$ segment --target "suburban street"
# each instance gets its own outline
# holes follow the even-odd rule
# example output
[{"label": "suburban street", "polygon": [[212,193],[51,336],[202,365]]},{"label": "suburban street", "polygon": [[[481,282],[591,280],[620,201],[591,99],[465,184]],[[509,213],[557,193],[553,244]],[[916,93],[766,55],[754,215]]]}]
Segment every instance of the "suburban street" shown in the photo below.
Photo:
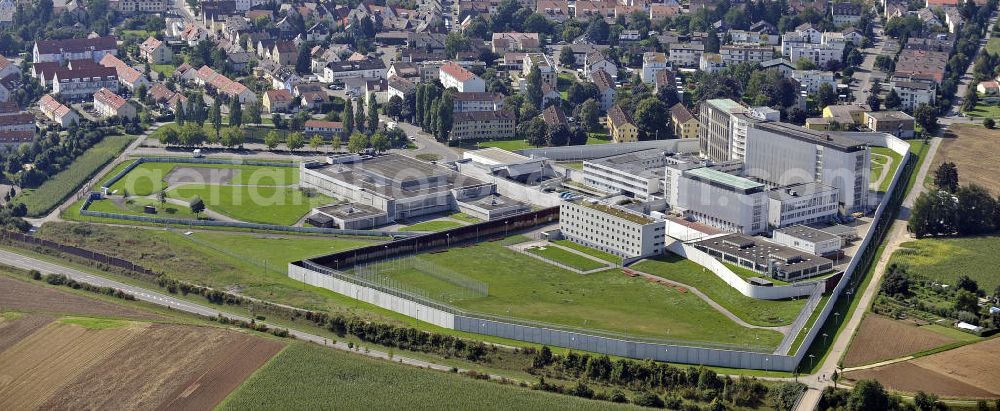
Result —
[{"label": "suburban street", "polygon": [[855,85],[852,90],[854,101],[860,103],[864,103],[867,99],[871,85],[871,80],[873,76],[883,77],[886,74],[874,68],[876,56],[884,54],[884,34],[882,26],[879,22],[874,28],[875,39],[871,48],[861,50],[864,55],[864,59],[860,67],[855,72],[853,77],[856,81]]}]

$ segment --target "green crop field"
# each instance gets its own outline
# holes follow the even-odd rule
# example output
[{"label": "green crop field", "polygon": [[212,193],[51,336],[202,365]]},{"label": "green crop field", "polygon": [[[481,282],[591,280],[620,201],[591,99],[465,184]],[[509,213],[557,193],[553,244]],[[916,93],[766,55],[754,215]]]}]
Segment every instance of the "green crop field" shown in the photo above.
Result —
[{"label": "green crop field", "polygon": [[267,409],[323,409],[333,407],[340,409],[390,409],[404,406],[408,409],[515,409],[575,410],[636,408],[630,406],[584,399],[473,379],[455,374],[420,369],[336,351],[305,343],[293,343],[276,356],[228,396],[217,409],[224,410]]},{"label": "green crop field", "polygon": [[22,202],[26,205],[29,216],[39,216],[48,212],[57,206],[73,193],[84,183],[115,157],[133,140],[129,136],[107,136],[103,140],[84,152],[67,168],[49,179],[36,189],[30,190],[23,190],[17,197],[17,201]]},{"label": "green crop field", "polygon": [[457,307],[471,311],[545,322],[561,326],[578,327],[641,336],[693,341],[736,344],[756,343],[773,347],[782,339],[778,332],[747,329],[728,319],[692,293],[626,276],[620,270],[609,270],[586,275],[577,274],[507,248],[503,242],[495,241],[429,254],[408,257],[386,263],[386,270],[377,273],[408,288],[415,288],[433,296],[456,295],[459,287],[425,273],[429,268],[439,272],[454,272],[489,285],[489,296],[444,301]]},{"label": "green crop field", "polygon": [[449,220],[430,220],[401,228],[400,231],[417,231],[434,232],[446,230],[464,226],[461,223]]},{"label": "green crop field", "polygon": [[174,188],[167,192],[168,197],[188,201],[195,196],[201,196],[207,209],[215,211],[241,221],[266,224],[293,225],[315,207],[336,202],[333,198],[320,194],[309,196],[295,188],[264,186],[239,186],[190,184]]},{"label": "green crop field", "polygon": [[528,252],[575,269],[583,271],[589,271],[607,266],[590,258],[584,257],[556,246],[546,246],[544,247],[533,247],[526,250]]},{"label": "green crop field", "polygon": [[751,324],[765,326],[777,326],[790,324],[804,307],[805,299],[772,301],[754,299],[743,295],[703,267],[673,254],[653,259],[647,259],[630,267],[633,269],[683,283],[696,288],[737,316]]},{"label": "green crop field", "polygon": [[1000,235],[964,238],[929,238],[903,243],[901,248],[893,254],[891,261],[906,265],[909,273],[929,279],[954,285],[960,276],[965,275],[977,281],[980,288],[991,294],[1000,283],[1000,278],[995,271],[983,268],[1000,266],[1000,257],[996,252],[1000,247]]}]

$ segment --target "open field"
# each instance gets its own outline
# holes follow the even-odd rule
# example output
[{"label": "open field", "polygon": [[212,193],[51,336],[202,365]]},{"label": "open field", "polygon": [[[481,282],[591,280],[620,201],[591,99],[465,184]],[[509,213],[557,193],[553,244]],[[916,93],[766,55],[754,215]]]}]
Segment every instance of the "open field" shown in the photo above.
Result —
[{"label": "open field", "polygon": [[[92,201],[88,209],[90,211],[123,214],[155,217],[159,217],[181,219],[196,219],[199,217],[190,211],[190,207],[174,204],[169,202],[162,204],[158,201],[154,199],[136,197],[128,199],[124,204],[124,209],[115,204],[112,200],[106,199]],[[148,205],[152,206],[156,209],[157,213],[153,215],[146,213],[143,208]]]},{"label": "open field", "polygon": [[402,407],[409,409],[475,409],[479,408],[569,410],[610,409],[625,409],[634,407],[590,400],[471,379],[457,375],[413,368],[326,349],[311,344],[293,343],[251,377],[219,406],[221,410],[266,409],[323,409],[337,403],[336,409],[390,409]]},{"label": "open field", "polygon": [[400,231],[416,231],[437,232],[464,226],[464,225],[456,221],[444,220],[430,220],[401,228]]},{"label": "open field", "polygon": [[613,263],[621,263],[621,258],[609,253],[589,247],[579,244],[569,240],[556,240],[555,243],[559,245],[579,251],[602,260]]},{"label": "open field", "polygon": [[78,187],[84,183],[115,157],[132,141],[132,137],[124,136],[107,136],[103,140],[84,152],[67,168],[49,179],[36,189],[21,191],[16,201],[22,202],[27,206],[29,216],[38,216],[46,213],[57,206],[76,191]]},{"label": "open field", "polygon": [[873,378],[877,379],[890,389],[909,393],[924,391],[946,397],[961,398],[1000,398],[1000,385],[996,384],[1000,377],[1000,339],[994,338],[985,341],[891,365],[845,373],[846,377],[852,379]]},{"label": "open field", "polygon": [[1000,151],[996,150],[996,143],[1000,137],[1000,130],[990,130],[978,126],[957,124],[949,127],[955,137],[943,139],[931,166],[929,176],[933,175],[934,170],[943,162],[954,162],[957,167],[961,184],[975,183],[983,186],[996,195],[1000,192],[1000,165]]},{"label": "open field", "polygon": [[790,300],[760,300],[744,296],[703,267],[673,254],[653,259],[647,259],[631,266],[632,269],[682,283],[696,288],[727,309],[745,321],[751,324],[765,326],[776,326],[790,324],[804,307],[806,299]]},{"label": "open field", "polygon": [[[147,196],[161,191],[166,188],[184,184],[219,184],[273,186],[285,186],[298,184],[298,169],[294,167],[267,167],[243,165],[213,164],[189,164],[154,162],[145,162],[135,168],[122,178],[109,187],[111,192],[126,190],[130,195]],[[128,163],[123,163],[102,179],[102,184],[107,182],[110,178],[126,167]]]},{"label": "open field", "polygon": [[527,252],[581,271],[588,271],[598,269],[606,266],[606,265],[589,258],[576,254],[556,246],[549,246],[543,247],[534,247],[524,250]]},{"label": "open field", "polygon": [[893,320],[889,318],[874,314],[867,314],[863,320],[851,343],[850,347],[842,361],[844,367],[853,367],[898,358],[955,342],[956,340],[922,327]]},{"label": "open field", "polygon": [[893,254],[891,261],[905,265],[910,273],[932,280],[954,285],[960,276],[966,275],[977,281],[980,288],[992,292],[1000,283],[1000,277],[993,271],[984,269],[984,267],[997,267],[1000,263],[1000,256],[996,252],[1000,247],[1000,236],[982,236],[980,237],[952,238],[927,238],[903,243],[900,249]]},{"label": "open field", "polygon": [[[426,291],[428,295],[455,294],[459,287],[426,274],[425,270],[452,271],[489,285],[489,296],[444,302],[466,310],[545,322],[564,326],[581,327],[639,336],[695,341],[736,344],[752,344],[773,347],[780,341],[781,333],[761,330],[747,330],[727,318],[693,294],[627,276],[615,269],[584,275],[555,267],[548,263],[506,248],[502,242],[496,241],[434,253],[408,257],[388,262],[389,270],[378,273],[404,286]],[[469,264],[469,261],[485,261],[489,264]]]},{"label": "open field", "polygon": [[[334,312],[371,306],[326,290],[308,286],[287,277],[287,262],[370,244],[371,240],[317,236],[304,236],[215,231],[195,231],[190,238],[177,231],[63,223],[48,223],[37,233],[40,237],[105,253],[117,257],[139,262],[151,269],[164,272],[173,278],[223,289],[237,289],[245,295],[262,298],[303,308]],[[358,313],[363,316],[371,313]]]},{"label": "open field", "polygon": [[140,320],[153,320],[162,319],[162,316],[138,310],[131,309],[118,305],[90,299],[61,291],[43,287],[24,281],[11,278],[5,275],[0,275],[0,308],[7,310],[12,310],[58,314],[64,314],[68,313],[133,319]]}]

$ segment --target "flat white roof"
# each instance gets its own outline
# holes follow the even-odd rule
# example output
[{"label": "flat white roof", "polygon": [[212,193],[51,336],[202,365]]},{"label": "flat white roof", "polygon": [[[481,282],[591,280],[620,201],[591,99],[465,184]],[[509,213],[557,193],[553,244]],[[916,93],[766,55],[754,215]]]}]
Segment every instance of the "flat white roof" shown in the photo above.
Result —
[{"label": "flat white roof", "polygon": [[463,158],[472,160],[479,163],[490,165],[510,164],[526,162],[532,160],[529,157],[495,147],[486,148],[465,152]]}]

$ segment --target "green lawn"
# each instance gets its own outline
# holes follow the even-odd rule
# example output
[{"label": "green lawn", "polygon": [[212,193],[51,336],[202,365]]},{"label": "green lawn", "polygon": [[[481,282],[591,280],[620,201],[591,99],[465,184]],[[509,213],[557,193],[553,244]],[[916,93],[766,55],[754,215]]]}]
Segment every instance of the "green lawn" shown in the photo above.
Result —
[{"label": "green lawn", "polygon": [[[144,162],[109,187],[110,191],[121,194],[124,189],[129,195],[146,196],[156,193],[166,188],[165,178],[174,170],[180,168],[202,168],[235,169],[240,170],[225,184],[240,185],[279,186],[298,184],[299,170],[295,167],[269,167],[223,164],[191,164],[156,162]],[[102,185],[128,165],[123,163],[106,176],[102,183]]]},{"label": "green lawn", "polygon": [[176,69],[176,66],[169,64],[161,64],[157,65],[151,65],[151,69],[156,72],[159,73],[164,77],[171,77]]},{"label": "green lawn", "polygon": [[991,37],[988,41],[986,46],[986,50],[991,54],[1000,54],[1000,37]]},{"label": "green lawn", "polygon": [[482,148],[491,147],[495,147],[510,151],[516,151],[525,149],[536,148],[538,147],[530,145],[526,140],[500,140],[496,141],[483,141],[478,143],[478,146]]},{"label": "green lawn", "polygon": [[975,335],[952,327],[944,326],[937,324],[932,324],[919,327],[945,336],[950,337],[962,342],[968,342],[981,340],[982,338]]},{"label": "green lawn", "polygon": [[[892,181],[892,176],[896,171],[901,163],[902,157],[897,153],[885,147],[872,147],[872,168],[871,180],[875,182],[884,171],[886,175],[878,188],[878,192],[884,192],[888,190],[889,185]],[[885,166],[888,161],[883,157],[873,155],[878,154],[892,158],[892,165],[886,170]]]},{"label": "green lawn", "polygon": [[566,250],[556,246],[547,246],[543,247],[533,247],[526,250],[526,252],[545,258],[581,271],[588,271],[600,268],[607,266],[606,265]]},{"label": "green lawn", "polygon": [[120,32],[123,37],[135,37],[140,43],[155,34],[154,32],[146,30],[121,30]]},{"label": "green lawn", "polygon": [[762,278],[772,282],[773,283],[778,286],[791,284],[790,283],[779,279],[771,278],[764,274],[756,272],[747,268],[734,264],[728,262],[722,261],[722,263],[737,275],[745,280],[747,280],[752,277]]},{"label": "green lawn", "polygon": [[484,407],[498,409],[594,410],[636,408],[629,406],[532,390],[516,386],[477,380],[454,374],[421,369],[337,351],[306,343],[292,343],[231,393],[219,406],[220,410],[269,409],[293,409],[298,410],[330,408],[333,403],[340,409],[387,409],[398,408],[404,404],[406,409],[458,409],[478,409]]},{"label": "green lawn", "polygon": [[461,227],[464,225],[455,221],[445,220],[431,220],[404,227],[399,230],[404,231],[417,231],[436,232]]},{"label": "green lawn", "polygon": [[1000,256],[996,253],[1000,246],[1000,236],[984,236],[982,237],[954,238],[929,238],[903,243],[901,248],[893,254],[891,261],[907,265],[909,273],[929,279],[954,285],[960,276],[965,275],[977,281],[980,288],[992,293],[1000,283],[1000,278],[993,269],[987,268],[1000,266]]},{"label": "green lawn", "polygon": [[980,100],[972,110],[964,112],[970,117],[983,118],[987,118],[1000,119],[1000,105],[996,105],[988,104]]},{"label": "green lawn", "polygon": [[107,136],[103,140],[84,152],[67,168],[49,179],[36,189],[30,190],[22,190],[16,201],[23,202],[27,207],[29,216],[40,216],[50,211],[71,195],[84,183],[115,157],[133,140],[129,136]]},{"label": "green lawn", "polygon": [[473,246],[451,249],[445,252],[419,255],[393,261],[391,270],[379,273],[405,286],[425,291],[429,295],[452,295],[457,287],[425,273],[428,269],[438,273],[452,271],[489,285],[489,296],[446,301],[465,310],[545,322],[562,326],[583,327],[633,335],[730,344],[750,344],[756,342],[769,347],[776,346],[782,337],[779,332],[748,330],[734,323],[693,294],[625,275],[618,270],[608,270],[583,276],[506,248],[503,242],[485,242]]},{"label": "green lawn", "polygon": [[195,196],[200,196],[205,203],[206,208],[241,221],[266,224],[293,225],[315,207],[335,202],[335,199],[322,194],[314,194],[311,198],[296,188],[265,186],[243,186],[188,184],[167,191],[167,197],[188,201]]},{"label": "green lawn", "polygon": [[466,222],[472,224],[478,223],[482,222],[482,220],[467,214],[460,212],[448,216],[453,219]]},{"label": "green lawn", "polygon": [[768,300],[760,300],[744,296],[705,268],[673,254],[668,255],[654,259],[648,259],[632,266],[633,269],[683,283],[696,288],[737,316],[750,324],[765,326],[777,326],[791,324],[804,306],[806,299],[772,301]]},{"label": "green lawn", "polygon": [[582,170],[583,168],[583,162],[581,161],[577,161],[573,162],[569,162],[559,163],[562,165],[567,168],[578,170]]},{"label": "green lawn", "polygon": [[[87,210],[91,211],[153,217],[183,219],[196,219],[199,217],[191,212],[189,207],[170,203],[160,204],[156,199],[140,198],[134,198],[126,201],[125,205],[125,209],[120,208],[110,200],[102,200],[92,201]],[[147,204],[153,206],[157,209],[157,214],[149,214],[144,212],[144,208]]]},{"label": "green lawn", "polygon": [[621,258],[612,254],[570,241],[571,240],[556,240],[555,243],[562,246],[576,250],[605,261],[613,263],[621,263]]}]

